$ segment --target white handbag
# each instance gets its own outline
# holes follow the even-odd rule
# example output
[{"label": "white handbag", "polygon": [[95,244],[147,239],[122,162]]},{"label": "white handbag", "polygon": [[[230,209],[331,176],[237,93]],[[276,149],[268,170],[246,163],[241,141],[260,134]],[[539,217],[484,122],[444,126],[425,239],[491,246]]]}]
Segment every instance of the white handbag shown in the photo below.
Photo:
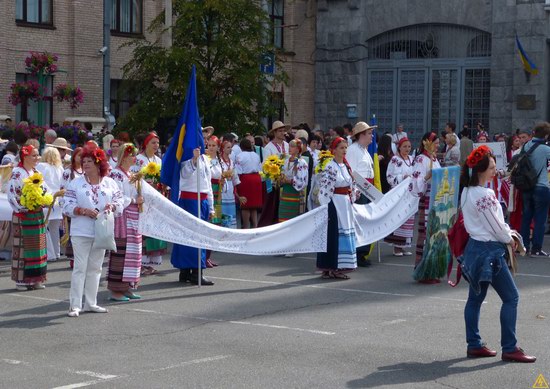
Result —
[{"label": "white handbag", "polygon": [[99,249],[110,250],[116,252],[116,245],[114,235],[114,214],[111,212],[100,212],[95,222],[95,233],[94,242],[92,248],[95,249]]}]

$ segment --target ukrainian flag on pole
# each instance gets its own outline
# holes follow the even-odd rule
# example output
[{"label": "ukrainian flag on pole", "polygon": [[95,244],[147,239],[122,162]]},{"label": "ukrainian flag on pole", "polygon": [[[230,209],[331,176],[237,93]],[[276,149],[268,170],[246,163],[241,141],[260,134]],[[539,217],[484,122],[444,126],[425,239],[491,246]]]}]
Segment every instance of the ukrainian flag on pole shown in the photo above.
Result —
[{"label": "ukrainian flag on pole", "polygon": [[[373,130],[372,142],[367,149],[373,160],[373,164],[374,176],[373,185],[380,191],[382,190],[381,185],[381,173],[380,169],[378,156],[377,151],[377,134],[375,130]],[[377,125],[375,117],[371,121],[372,126]]]},{"label": "ukrainian flag on pole", "polygon": [[186,95],[181,115],[180,115],[176,129],[171,142],[162,160],[161,179],[161,183],[168,185],[171,189],[171,201],[177,204],[179,196],[180,167],[182,162],[192,158],[194,149],[200,147],[202,152],[204,152],[204,142],[197,101],[196,76],[196,70],[194,65],[193,65]]},{"label": "ukrainian flag on pole", "polygon": [[516,42],[521,61],[523,65],[524,70],[529,73],[533,75],[537,75],[538,73],[538,69],[535,63],[530,59],[525,51],[522,46],[516,33]]}]

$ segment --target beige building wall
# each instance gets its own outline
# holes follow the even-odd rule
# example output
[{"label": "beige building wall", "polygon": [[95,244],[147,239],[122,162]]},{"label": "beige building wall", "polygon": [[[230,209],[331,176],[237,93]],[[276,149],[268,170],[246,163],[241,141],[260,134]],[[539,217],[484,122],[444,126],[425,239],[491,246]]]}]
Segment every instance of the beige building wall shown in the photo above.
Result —
[{"label": "beige building wall", "polygon": [[[4,11],[0,13],[0,115],[6,114],[15,119],[16,108],[8,100],[11,84],[15,82],[16,73],[25,73],[24,61],[30,51],[47,51],[59,55],[58,68],[68,73],[59,72],[54,75],[54,86],[62,82],[67,82],[79,86],[84,92],[84,102],[78,109],[72,110],[67,103],[53,103],[53,122],[61,123],[66,117],[79,116],[90,116],[101,117],[103,113],[103,57],[98,52],[103,45],[103,1],[73,0],[55,0],[53,7],[53,28],[45,28],[21,26],[16,24],[16,16],[15,1],[2,1]],[[131,58],[131,48],[118,49],[132,38],[111,35],[111,79],[122,79],[122,66]],[[145,0],[143,6],[143,31],[163,9],[163,1]]]}]

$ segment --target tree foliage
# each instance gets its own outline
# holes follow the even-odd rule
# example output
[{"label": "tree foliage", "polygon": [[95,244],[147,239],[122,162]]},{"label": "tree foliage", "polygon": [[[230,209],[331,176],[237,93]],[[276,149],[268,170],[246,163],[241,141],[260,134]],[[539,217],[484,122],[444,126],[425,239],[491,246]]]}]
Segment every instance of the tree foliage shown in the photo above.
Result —
[{"label": "tree foliage", "polygon": [[[139,131],[156,126],[159,119],[176,117],[180,114],[192,65],[196,64],[199,107],[203,125],[213,125],[218,133],[231,131],[242,132],[259,129],[261,118],[273,112],[268,103],[268,86],[272,83],[286,82],[286,74],[278,69],[275,75],[269,75],[261,72],[260,65],[265,54],[275,51],[269,42],[270,21],[266,13],[255,0],[174,0],[173,5],[174,24],[172,29],[173,45],[169,48],[162,46],[162,38],[156,41],[141,39],[129,43],[133,48],[133,58],[124,68],[124,77],[140,98],[122,119],[119,127],[126,130]],[[149,26],[148,31],[158,37],[164,29],[164,14],[160,14]]]}]

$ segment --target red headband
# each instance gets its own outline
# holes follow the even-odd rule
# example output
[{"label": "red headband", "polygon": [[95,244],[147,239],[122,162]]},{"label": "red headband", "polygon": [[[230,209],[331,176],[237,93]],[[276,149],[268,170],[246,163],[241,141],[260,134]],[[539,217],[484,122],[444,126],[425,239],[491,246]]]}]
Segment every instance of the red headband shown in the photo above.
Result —
[{"label": "red headband", "polygon": [[159,139],[159,137],[154,133],[150,133],[145,139],[143,142],[142,146],[142,150],[145,150],[147,146],[148,143],[154,138]]},{"label": "red headband", "polygon": [[410,141],[407,137],[403,137],[405,138],[401,138],[398,142],[397,146],[398,150],[404,142],[410,142]]},{"label": "red headband", "polygon": [[35,148],[31,145],[26,145],[28,146],[23,146],[20,151],[20,159],[19,166],[23,166],[24,158],[30,155],[34,149]]},{"label": "red headband", "polygon": [[208,141],[212,141],[217,142],[215,143],[219,146],[217,147],[221,147],[221,143],[220,139],[216,136],[213,135],[208,138]]},{"label": "red headband", "polygon": [[345,139],[341,137],[338,137],[334,139],[331,144],[330,147],[331,150],[335,150],[338,145],[342,142],[343,142],[347,141]]},{"label": "red headband", "polygon": [[114,140],[111,140],[110,144],[111,148],[113,144],[116,143],[120,145],[122,143],[121,141],[117,139],[112,139]]},{"label": "red headband", "polygon": [[437,134],[436,134],[433,132],[431,132],[428,138],[429,141],[434,142],[437,138]]}]

